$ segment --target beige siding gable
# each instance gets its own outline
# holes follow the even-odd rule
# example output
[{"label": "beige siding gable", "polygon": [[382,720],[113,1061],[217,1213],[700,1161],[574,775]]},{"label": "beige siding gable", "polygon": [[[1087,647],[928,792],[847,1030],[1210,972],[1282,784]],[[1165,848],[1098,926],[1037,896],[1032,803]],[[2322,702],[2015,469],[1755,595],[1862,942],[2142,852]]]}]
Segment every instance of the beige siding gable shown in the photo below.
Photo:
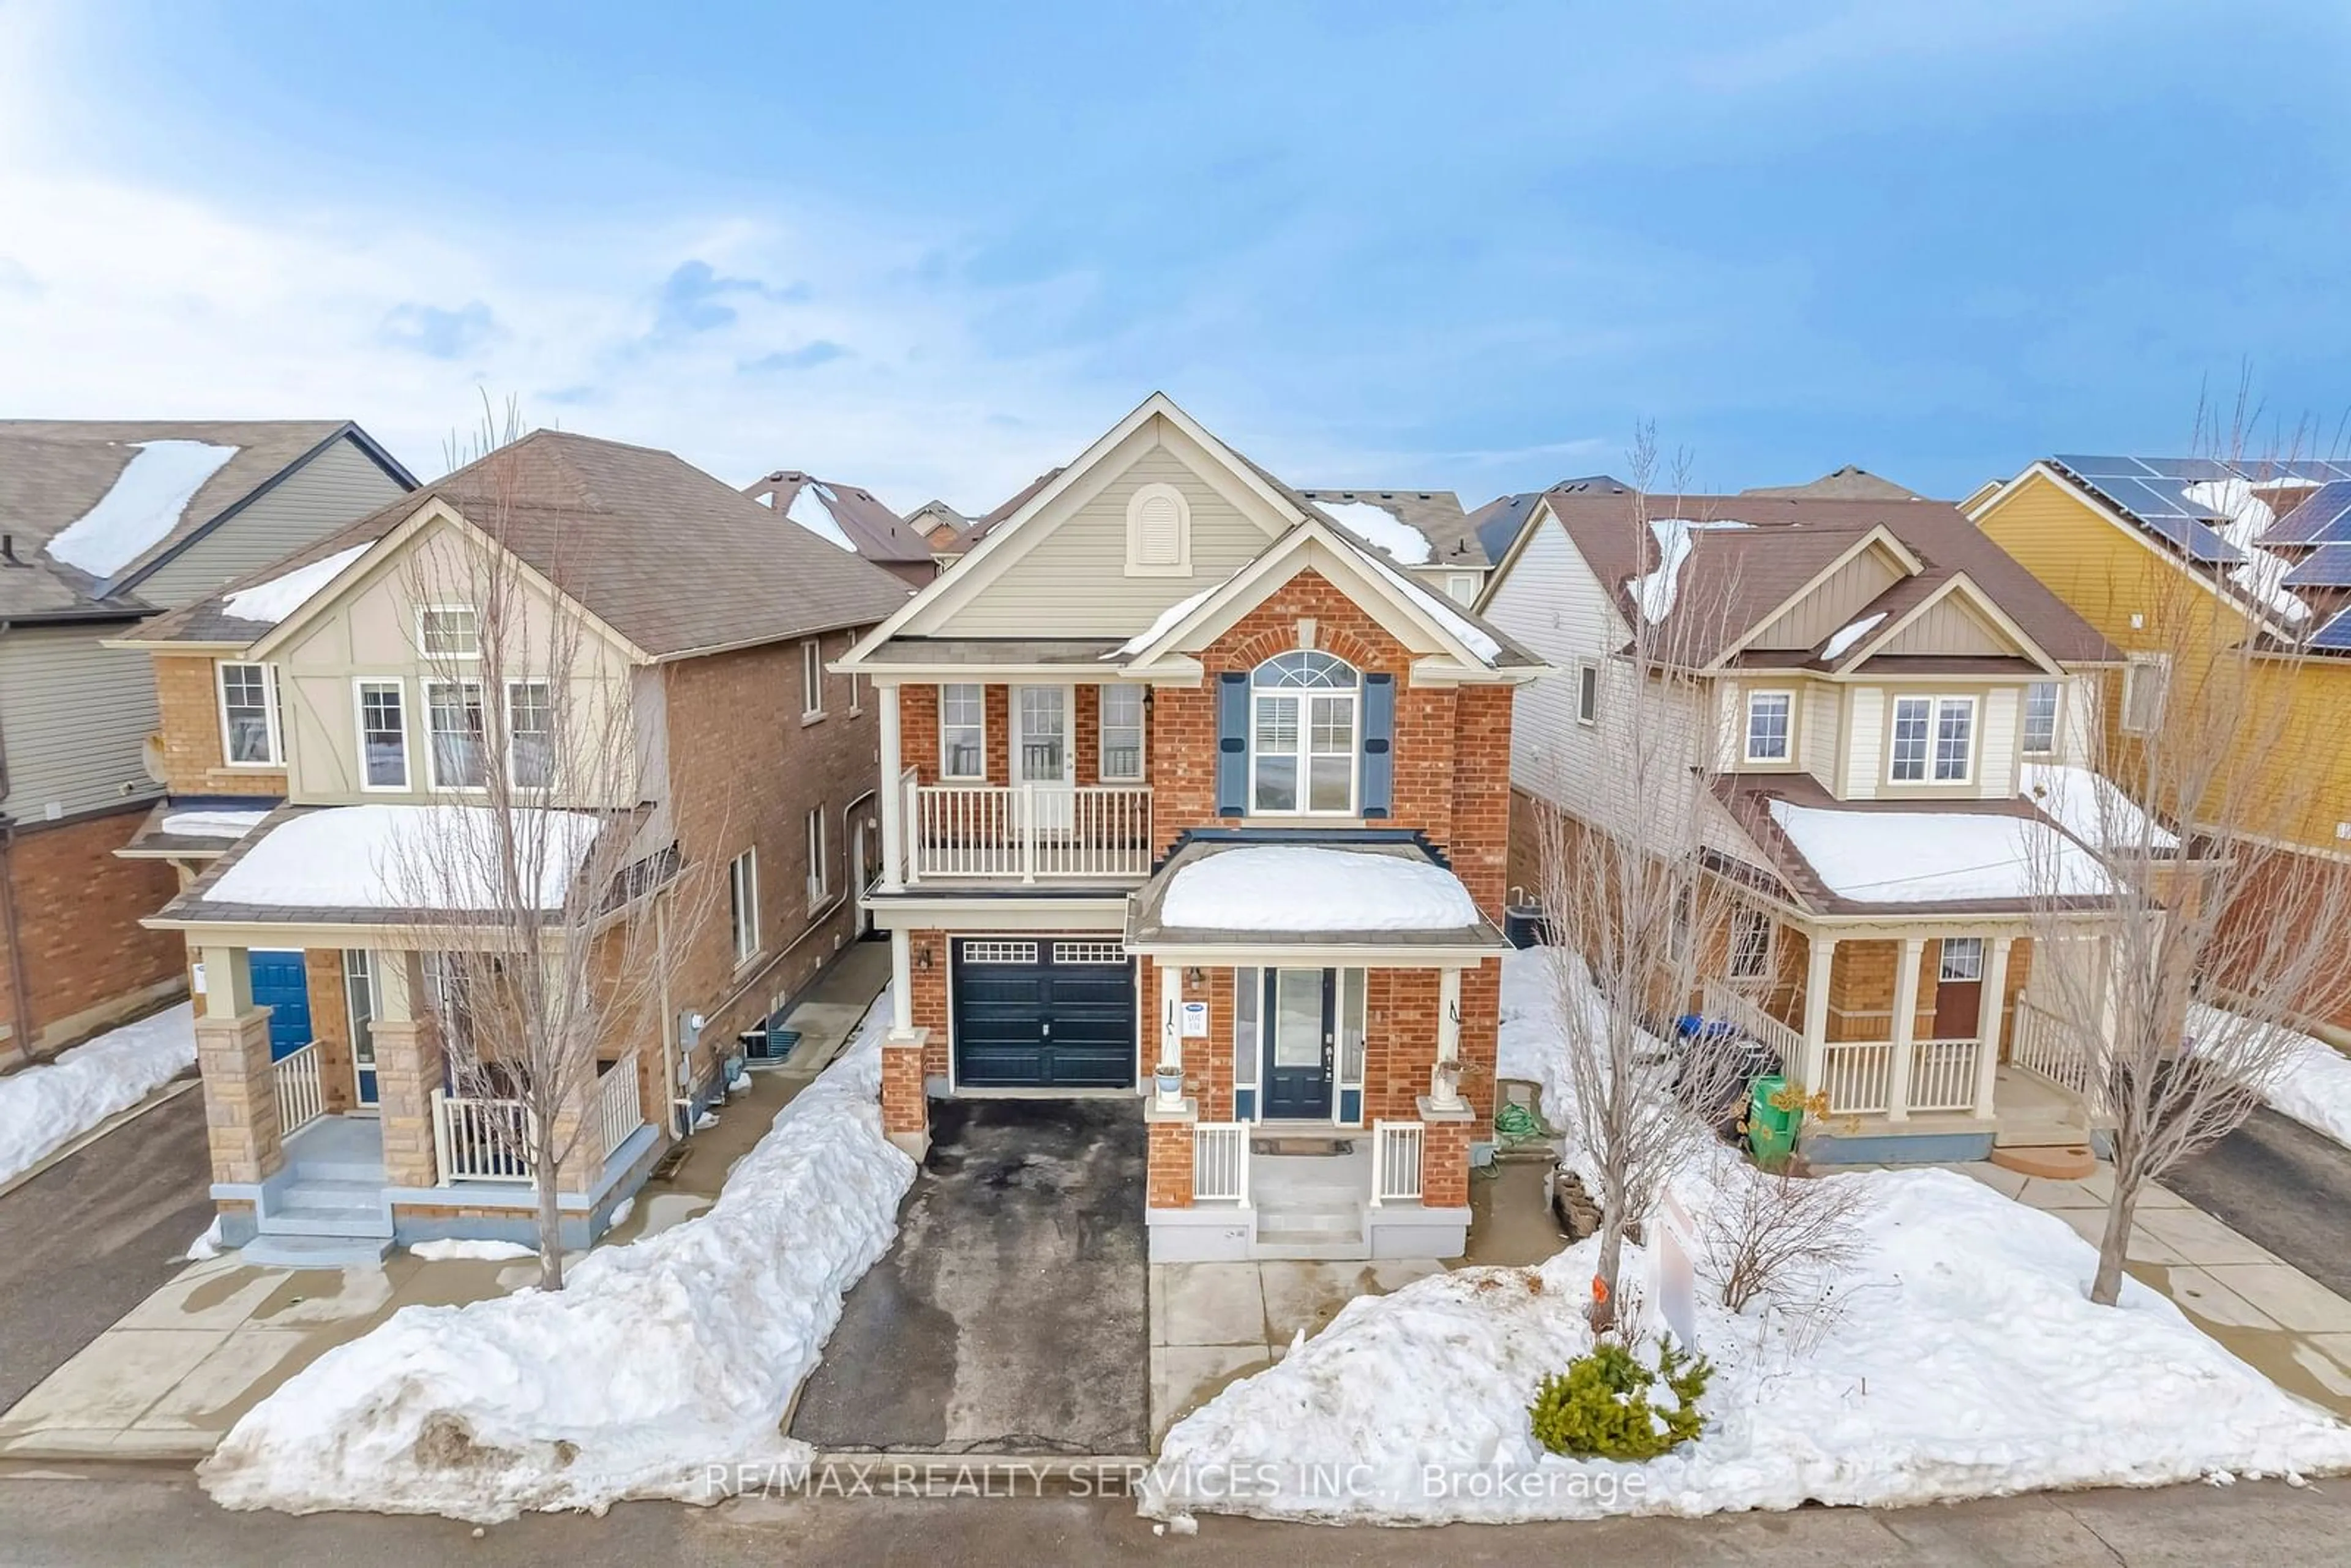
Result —
[{"label": "beige siding gable", "polygon": [[[969,580],[949,578],[934,605],[924,608],[902,629],[904,635],[955,637],[1127,637],[1148,628],[1162,611],[1229,578],[1262,552],[1286,525],[1217,461],[1164,419],[1153,419],[1005,540],[992,558],[968,562]],[[1138,489],[1152,483],[1171,486],[1181,495],[1189,512],[1189,575],[1127,576],[1127,506]]]},{"label": "beige siding gable", "polygon": [[1808,650],[1821,645],[1906,574],[1902,567],[1882,546],[1873,544],[1769,622],[1746,645],[1751,649],[1775,651]]},{"label": "beige siding gable", "polygon": [[1871,655],[2027,656],[2027,650],[1955,592],[1930,605]]}]

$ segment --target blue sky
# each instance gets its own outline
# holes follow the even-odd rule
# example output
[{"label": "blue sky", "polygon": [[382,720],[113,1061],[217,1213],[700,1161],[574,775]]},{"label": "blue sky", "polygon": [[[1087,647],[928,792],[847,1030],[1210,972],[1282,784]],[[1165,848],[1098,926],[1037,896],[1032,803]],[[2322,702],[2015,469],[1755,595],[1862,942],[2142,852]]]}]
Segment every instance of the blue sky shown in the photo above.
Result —
[{"label": "blue sky", "polygon": [[0,4],[0,414],[351,415],[427,470],[489,392],[539,422],[670,447],[733,480],[783,464],[869,484],[903,507],[936,494],[977,510],[1079,447],[1156,387],[1293,482],[1448,486],[1468,501],[1612,466],[1646,419],[1706,486],[1792,483],[1847,461],[1945,495],[2051,452],[2185,448],[2202,393],[2230,397],[2245,372],[2272,415],[2313,421],[2331,450],[2351,403],[2351,139],[2341,129],[2351,17],[2340,5],[2039,4],[909,6]]}]

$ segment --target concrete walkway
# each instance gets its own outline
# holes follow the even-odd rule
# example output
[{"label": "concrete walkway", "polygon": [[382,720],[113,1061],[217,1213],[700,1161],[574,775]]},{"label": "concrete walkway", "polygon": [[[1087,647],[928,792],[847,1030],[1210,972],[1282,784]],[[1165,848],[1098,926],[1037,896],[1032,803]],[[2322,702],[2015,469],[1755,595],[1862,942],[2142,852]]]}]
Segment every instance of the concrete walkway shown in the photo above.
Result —
[{"label": "concrete walkway", "polygon": [[[2129,1274],[2171,1299],[2208,1335],[2289,1392],[2351,1419],[2351,1302],[2160,1185],[2150,1184],[2140,1197],[2126,1265]],[[2095,1248],[2101,1238],[2113,1179],[2105,1166],[2080,1181],[2058,1182],[2029,1177],[1983,1162],[1956,1167],[2013,1198],[2062,1218]]]}]

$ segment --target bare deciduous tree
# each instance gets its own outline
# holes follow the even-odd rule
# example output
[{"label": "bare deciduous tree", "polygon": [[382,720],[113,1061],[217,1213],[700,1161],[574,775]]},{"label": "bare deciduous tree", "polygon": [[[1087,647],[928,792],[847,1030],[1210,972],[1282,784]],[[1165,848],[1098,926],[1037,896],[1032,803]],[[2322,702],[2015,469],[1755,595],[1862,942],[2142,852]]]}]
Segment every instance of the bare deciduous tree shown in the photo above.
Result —
[{"label": "bare deciduous tree", "polygon": [[1740,1314],[1759,1301],[1773,1312],[1805,1319],[1816,1333],[1834,1319],[1844,1279],[1865,1250],[1858,1190],[1851,1183],[1802,1177],[1784,1167],[1775,1172],[1741,1172],[1733,1190],[1719,1194],[1718,1201],[1693,1216],[1702,1256],[1728,1309]]},{"label": "bare deciduous tree", "polygon": [[[1591,1319],[1599,1332],[1615,1323],[1625,1228],[1653,1210],[1664,1186],[1710,1142],[1745,1089],[1748,1055],[1740,1046],[1708,1030],[1675,1042],[1672,1023],[1709,978],[1729,984],[1722,946],[1706,938],[1727,920],[1729,900],[1700,866],[1699,798],[1720,751],[1709,683],[1695,667],[1722,630],[1735,580],[1726,570],[1689,570],[1690,556],[1705,548],[1708,520],[1685,517],[1672,497],[1651,495],[1658,463],[1654,430],[1643,429],[1630,455],[1635,496],[1626,558],[1649,568],[1621,586],[1629,603],[1630,641],[1602,658],[1596,725],[1606,751],[1607,789],[1577,816],[1545,808],[1537,820],[1541,899],[1562,945],[1547,949],[1546,976],[1563,1030],[1570,1104],[1548,1108],[1587,1167],[1602,1218]],[[1531,780],[1538,800],[1569,800],[1577,788],[1558,772]]]},{"label": "bare deciduous tree", "polygon": [[[2046,1000],[2032,1025],[2055,1034],[2053,1057],[2112,1140],[2113,1180],[2091,1299],[2116,1303],[2137,1206],[2147,1184],[2240,1125],[2296,1048],[2295,1020],[2329,1015],[2351,998],[2344,935],[2351,910],[2351,869],[2291,846],[2312,841],[2317,819],[2345,814],[2319,794],[2338,735],[2319,735],[2293,704],[2292,687],[2320,615],[2281,583],[2289,565],[2256,543],[2294,489],[2232,478],[2196,487],[2243,562],[2212,568],[2211,586],[2150,560],[2144,580],[2115,588],[2139,609],[2147,633],[2125,673],[2089,694],[2075,722],[2088,771],[2061,770],[2041,804],[2089,846],[2104,871],[2116,915],[2095,941],[2084,938],[2078,913],[2079,877],[2054,835],[2031,840],[2034,904],[2032,990]],[[2241,398],[2233,426],[2204,443],[2243,474],[2260,475],[2266,465],[2246,456],[2247,413]]]},{"label": "bare deciduous tree", "polygon": [[[528,505],[517,452],[520,422],[510,409],[504,422],[485,421],[478,456],[463,478],[461,511],[481,534],[453,530],[411,549],[402,571],[425,679],[422,719],[428,810],[418,830],[394,841],[384,873],[394,894],[418,915],[413,928],[424,958],[427,1009],[443,1043],[453,1099],[462,1102],[467,1158],[534,1183],[543,1288],[562,1288],[561,1194],[567,1174],[608,1154],[598,1104],[606,1072],[635,1073],[638,1054],[658,1042],[664,1057],[645,1113],[663,1118],[674,1075],[670,975],[709,916],[716,889],[710,868],[683,863],[664,809],[644,806],[644,746],[632,670],[564,586],[576,538],[564,519]],[[630,1084],[614,1084],[616,1104],[634,1102]]]}]

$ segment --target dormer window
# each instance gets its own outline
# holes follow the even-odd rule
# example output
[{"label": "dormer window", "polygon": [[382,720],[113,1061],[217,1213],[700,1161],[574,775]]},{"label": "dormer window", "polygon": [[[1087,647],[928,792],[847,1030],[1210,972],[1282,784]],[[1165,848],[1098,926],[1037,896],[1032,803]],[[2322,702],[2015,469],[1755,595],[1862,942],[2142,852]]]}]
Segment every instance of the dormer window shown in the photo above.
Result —
[{"label": "dormer window", "polygon": [[1150,483],[1138,488],[1128,502],[1126,576],[1190,576],[1188,503],[1178,489],[1165,483]]},{"label": "dormer window", "polygon": [[1965,696],[1900,696],[1894,703],[1888,779],[1894,783],[1964,784],[1971,779],[1976,699]]},{"label": "dormer window", "polygon": [[1353,816],[1358,767],[1357,739],[1361,679],[1354,666],[1320,651],[1303,650],[1280,654],[1259,666],[1251,674],[1250,810],[1259,812],[1303,812]]},{"label": "dormer window", "polygon": [[1745,760],[1750,764],[1787,762],[1790,758],[1793,695],[1788,691],[1750,693],[1747,706]]}]

